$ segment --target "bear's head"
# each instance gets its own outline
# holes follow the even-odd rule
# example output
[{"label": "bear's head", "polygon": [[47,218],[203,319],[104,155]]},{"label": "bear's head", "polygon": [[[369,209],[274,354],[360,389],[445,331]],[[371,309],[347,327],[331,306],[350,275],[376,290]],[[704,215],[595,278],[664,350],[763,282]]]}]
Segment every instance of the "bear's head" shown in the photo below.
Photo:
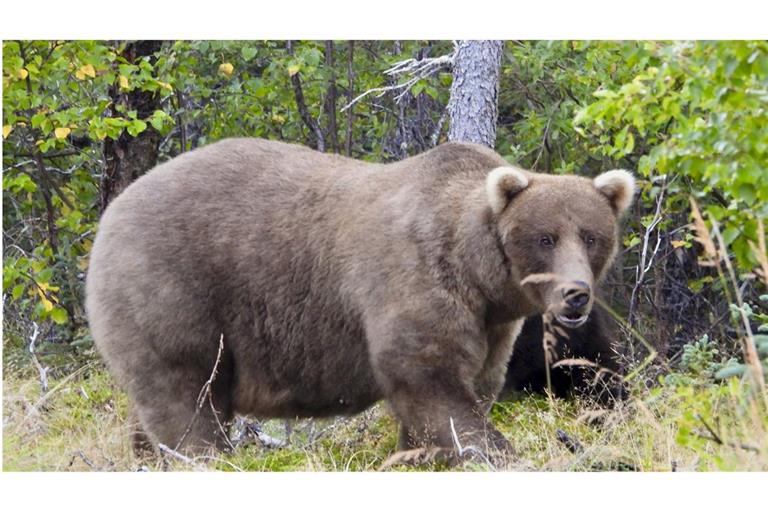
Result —
[{"label": "bear's head", "polygon": [[612,262],[617,251],[619,218],[630,206],[635,189],[635,180],[629,172],[622,170],[607,171],[593,179],[580,177],[538,174],[511,167],[500,167],[491,171],[486,178],[486,191],[491,211],[495,218],[501,243],[513,281],[522,289],[527,300],[537,311],[550,311],[562,325],[573,328],[580,326],[586,321],[593,304],[595,285]]}]

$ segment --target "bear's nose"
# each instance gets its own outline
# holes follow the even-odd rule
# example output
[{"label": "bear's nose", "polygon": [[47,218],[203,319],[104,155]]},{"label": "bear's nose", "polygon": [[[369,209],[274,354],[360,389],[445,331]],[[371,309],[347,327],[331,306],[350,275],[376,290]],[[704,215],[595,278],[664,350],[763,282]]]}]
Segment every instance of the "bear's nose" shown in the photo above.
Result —
[{"label": "bear's nose", "polygon": [[563,298],[568,306],[576,310],[581,308],[588,303],[590,296],[590,288],[588,284],[582,281],[574,281],[571,285],[563,290]]}]

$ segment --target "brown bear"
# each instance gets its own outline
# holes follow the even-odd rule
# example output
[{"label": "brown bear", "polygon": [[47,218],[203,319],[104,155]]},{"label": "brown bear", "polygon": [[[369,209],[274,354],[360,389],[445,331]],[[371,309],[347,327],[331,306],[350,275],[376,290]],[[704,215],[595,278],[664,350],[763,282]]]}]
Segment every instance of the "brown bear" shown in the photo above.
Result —
[{"label": "brown bear", "polygon": [[[401,447],[453,447],[455,441],[493,452],[510,452],[509,442],[490,424],[486,413],[502,388],[513,344],[524,318],[547,310],[570,328],[584,323],[593,303],[592,289],[615,257],[618,218],[631,202],[635,182],[627,171],[609,171],[593,179],[538,174],[514,168],[492,150],[469,143],[449,143],[402,161],[386,164],[367,163],[280,142],[255,139],[229,139],[184,154],[161,165],[129,186],[105,211],[94,243],[87,279],[87,310],[95,343],[112,372],[131,397],[138,418],[150,441],[193,452],[209,447],[227,448],[226,424],[236,413],[285,418],[354,414],[384,398],[401,424]],[[211,403],[201,406],[201,390],[207,391]]]},{"label": "brown bear", "polygon": [[[550,376],[551,393],[556,397],[580,396],[593,399],[603,406],[611,406],[628,396],[621,379],[622,369],[613,320],[599,304],[594,307],[585,323],[575,329],[564,329],[555,321],[556,327],[546,326],[541,314],[527,318],[522,329],[515,342],[511,359],[508,363],[506,381],[500,398],[507,398],[515,392],[532,392],[543,393],[547,388],[546,363],[544,344],[545,329],[552,333],[555,344]],[[562,365],[566,360],[573,360],[573,364]]]}]

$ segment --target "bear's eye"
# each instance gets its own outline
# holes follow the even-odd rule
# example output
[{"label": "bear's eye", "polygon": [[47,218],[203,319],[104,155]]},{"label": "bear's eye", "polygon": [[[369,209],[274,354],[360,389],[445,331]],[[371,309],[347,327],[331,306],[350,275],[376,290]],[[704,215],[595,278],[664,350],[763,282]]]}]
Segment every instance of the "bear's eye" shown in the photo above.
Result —
[{"label": "bear's eye", "polygon": [[596,241],[596,237],[594,235],[588,234],[584,236],[584,241],[587,246],[591,246],[595,245]]},{"label": "bear's eye", "polygon": [[539,245],[543,247],[549,248],[554,247],[555,243],[555,242],[552,236],[548,235],[544,235],[539,238]]}]

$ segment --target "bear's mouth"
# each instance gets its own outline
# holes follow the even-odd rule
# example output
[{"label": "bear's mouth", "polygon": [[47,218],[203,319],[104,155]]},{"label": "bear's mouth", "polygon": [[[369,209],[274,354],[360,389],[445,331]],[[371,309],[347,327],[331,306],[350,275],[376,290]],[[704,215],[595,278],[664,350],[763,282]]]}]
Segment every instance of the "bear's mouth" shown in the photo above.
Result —
[{"label": "bear's mouth", "polygon": [[588,318],[588,314],[584,314],[577,312],[571,312],[573,313],[561,314],[555,315],[556,320],[565,327],[572,329],[577,328],[581,326],[586,322]]}]

